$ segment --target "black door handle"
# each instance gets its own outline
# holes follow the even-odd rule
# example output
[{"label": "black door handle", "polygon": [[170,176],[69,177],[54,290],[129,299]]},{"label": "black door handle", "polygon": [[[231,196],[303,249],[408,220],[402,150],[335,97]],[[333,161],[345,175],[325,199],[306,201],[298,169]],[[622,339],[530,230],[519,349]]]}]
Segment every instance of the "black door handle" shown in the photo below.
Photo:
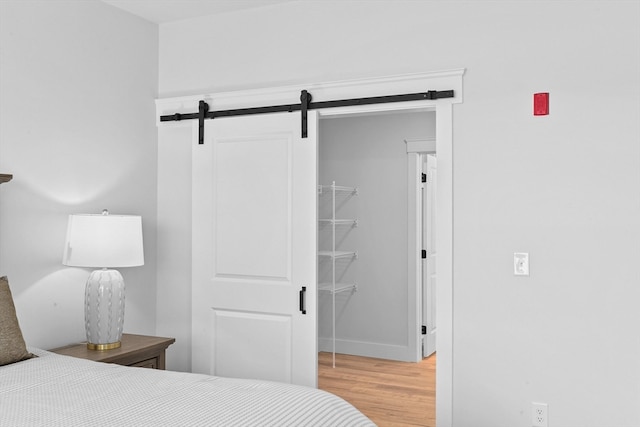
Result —
[{"label": "black door handle", "polygon": [[302,314],[306,314],[306,297],[305,299],[306,293],[306,286],[303,286],[301,290],[299,292],[299,310],[300,310]]}]

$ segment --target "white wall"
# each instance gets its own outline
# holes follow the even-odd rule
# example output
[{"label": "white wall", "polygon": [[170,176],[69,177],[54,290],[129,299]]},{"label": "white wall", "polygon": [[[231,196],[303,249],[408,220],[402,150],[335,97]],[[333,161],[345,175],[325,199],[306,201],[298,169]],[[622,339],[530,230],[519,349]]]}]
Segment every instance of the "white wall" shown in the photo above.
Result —
[{"label": "white wall", "polygon": [[[160,26],[160,94],[164,96],[387,75],[465,67],[464,103],[454,108],[454,306],[453,413],[455,426],[529,427],[532,400],[549,403],[549,427],[640,426],[640,341],[638,337],[640,289],[637,260],[640,256],[640,20],[640,3],[633,1],[522,1],[506,2],[402,2],[296,2]],[[531,277],[512,276],[512,255],[521,250],[531,254]],[[532,93],[550,91],[551,113],[548,117],[532,117]]]},{"label": "white wall", "polygon": [[[337,197],[336,218],[358,218],[358,228],[338,226],[336,230],[337,250],[358,250],[358,260],[337,260],[336,276],[346,283],[358,283],[357,293],[341,293],[336,295],[336,352],[409,361],[415,361],[415,352],[410,350],[410,339],[415,345],[416,337],[409,334],[408,318],[409,306],[409,286],[417,286],[408,283],[407,224],[408,217],[407,158],[405,139],[435,138],[435,113],[404,113],[338,118],[322,120],[320,124],[319,163],[319,183],[329,186],[333,180],[337,185],[358,186],[358,195],[354,197]],[[331,295],[322,292],[319,297],[319,325],[320,349],[331,352],[332,322],[332,307]],[[331,225],[319,226],[319,245],[321,249],[331,249]],[[332,197],[328,195],[319,197],[319,218],[331,218]],[[331,260],[319,260],[319,280],[331,282]]]},{"label": "white wall", "polygon": [[158,132],[158,209],[157,213],[158,257],[157,310],[156,333],[161,336],[175,337],[176,341],[166,352],[167,368],[172,370],[191,371],[191,244],[191,208],[192,204],[191,185],[191,165],[192,159],[189,141],[191,140],[193,123],[184,122],[177,126],[163,126]]},{"label": "white wall", "polygon": [[0,273],[9,276],[20,322],[27,344],[48,348],[84,340],[83,288],[90,270],[62,266],[61,262],[68,215],[72,213],[97,213],[106,207],[113,213],[142,215],[143,221],[145,266],[121,269],[127,285],[125,332],[154,333],[156,310],[156,165],[157,142],[154,115],[154,99],[157,95],[158,31],[156,26],[98,1],[0,1],[0,172],[14,174],[14,180],[0,187]]}]

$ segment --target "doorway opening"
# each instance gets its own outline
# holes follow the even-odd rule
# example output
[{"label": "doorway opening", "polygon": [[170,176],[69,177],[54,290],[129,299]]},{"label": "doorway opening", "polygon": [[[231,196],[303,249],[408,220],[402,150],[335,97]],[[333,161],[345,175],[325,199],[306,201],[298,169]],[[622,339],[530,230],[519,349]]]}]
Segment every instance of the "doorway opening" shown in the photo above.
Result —
[{"label": "doorway opening", "polygon": [[[381,113],[338,116],[320,120],[318,150],[318,219],[318,350],[323,354],[320,361],[326,365],[327,353],[416,363],[435,353],[435,195],[436,111],[393,111]],[[435,391],[435,375],[429,378]]]},{"label": "doorway opening", "polygon": [[[423,154],[417,151],[415,141],[435,141],[435,111],[409,111],[343,116],[319,120],[318,183],[321,189],[318,195],[318,282],[326,285],[319,286],[318,305],[318,350],[385,359],[416,362],[422,359],[422,311],[427,305],[422,303],[423,262],[421,258],[423,246],[422,199]],[[332,191],[332,184],[338,191]]]}]

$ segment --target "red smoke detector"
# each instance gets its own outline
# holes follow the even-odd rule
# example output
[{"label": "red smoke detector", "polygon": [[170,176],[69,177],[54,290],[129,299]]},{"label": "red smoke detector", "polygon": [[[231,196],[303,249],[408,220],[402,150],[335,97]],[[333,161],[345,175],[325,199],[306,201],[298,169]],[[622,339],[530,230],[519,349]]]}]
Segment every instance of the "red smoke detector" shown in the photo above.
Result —
[{"label": "red smoke detector", "polygon": [[533,114],[536,116],[545,115],[549,115],[549,93],[535,93],[533,100]]}]

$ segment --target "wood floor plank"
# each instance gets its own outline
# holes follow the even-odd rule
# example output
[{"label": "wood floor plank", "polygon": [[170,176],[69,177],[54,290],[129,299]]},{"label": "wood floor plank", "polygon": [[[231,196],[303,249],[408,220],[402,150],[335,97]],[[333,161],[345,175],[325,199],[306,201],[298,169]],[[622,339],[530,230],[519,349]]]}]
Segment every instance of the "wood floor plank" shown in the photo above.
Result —
[{"label": "wood floor plank", "polygon": [[435,370],[436,356],[434,355],[418,363],[401,362],[341,354],[336,354],[336,369],[332,368],[332,353],[319,352],[318,380],[319,388],[335,394],[345,399],[366,415],[380,427],[435,427]]}]

